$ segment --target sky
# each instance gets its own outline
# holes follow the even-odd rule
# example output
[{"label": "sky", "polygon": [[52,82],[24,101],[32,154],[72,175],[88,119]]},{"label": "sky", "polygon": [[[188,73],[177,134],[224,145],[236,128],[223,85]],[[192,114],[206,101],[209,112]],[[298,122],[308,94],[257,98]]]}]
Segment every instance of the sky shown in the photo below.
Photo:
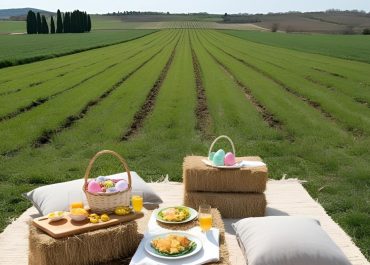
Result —
[{"label": "sky", "polygon": [[275,12],[298,11],[320,11],[334,8],[344,10],[351,10],[356,9],[370,12],[370,0],[259,0],[261,1],[253,0],[196,0],[133,0],[129,1],[119,0],[62,0],[57,1],[53,0],[0,0],[0,9],[13,8],[30,7],[53,11],[59,9],[63,11],[70,11],[76,9],[84,10],[92,14],[132,10],[139,11],[158,11],[176,13],[206,12],[215,14],[232,13],[262,13]]}]

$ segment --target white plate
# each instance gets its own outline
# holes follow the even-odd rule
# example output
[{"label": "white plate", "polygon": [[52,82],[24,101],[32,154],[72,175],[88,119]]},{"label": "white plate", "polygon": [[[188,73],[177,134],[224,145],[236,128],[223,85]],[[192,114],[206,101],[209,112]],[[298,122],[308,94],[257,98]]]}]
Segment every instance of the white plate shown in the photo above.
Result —
[{"label": "white plate", "polygon": [[[168,232],[149,237],[145,243],[145,250],[151,255],[159,258],[166,259],[172,259],[170,260],[180,259],[195,255],[197,253],[202,249],[202,241],[197,237],[188,233],[182,232]],[[151,241],[156,238],[161,237],[165,237],[170,234],[175,235],[177,235],[186,236],[188,239],[196,243],[197,245],[195,249],[193,251],[182,256],[177,256],[173,257],[167,256],[163,256],[157,253],[153,247],[151,245]]]},{"label": "white plate", "polygon": [[241,164],[237,162],[237,163],[231,166],[217,166],[213,164],[210,160],[206,159],[202,159],[202,162],[208,166],[215,167],[213,168],[228,169],[237,169],[242,167],[242,165],[239,165]]},{"label": "white plate", "polygon": [[[198,215],[197,211],[194,209],[189,207],[183,206],[173,206],[171,207],[166,207],[158,209],[157,213],[156,214],[156,220],[163,223],[172,224],[178,224],[185,223],[191,221],[197,217]],[[182,221],[177,222],[171,221],[166,221],[159,218],[158,215],[161,211],[170,208],[177,208],[175,207],[180,207],[187,208],[189,210],[190,216],[186,219]]]}]

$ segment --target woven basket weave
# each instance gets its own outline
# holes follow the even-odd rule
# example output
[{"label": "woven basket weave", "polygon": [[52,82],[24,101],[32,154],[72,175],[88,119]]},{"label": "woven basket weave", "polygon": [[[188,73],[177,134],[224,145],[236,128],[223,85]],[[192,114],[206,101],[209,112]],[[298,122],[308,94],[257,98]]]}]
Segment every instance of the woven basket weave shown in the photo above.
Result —
[{"label": "woven basket weave", "polygon": [[[110,150],[104,150],[97,153],[90,161],[85,173],[83,190],[87,198],[88,203],[90,208],[93,212],[100,213],[112,213],[117,206],[129,206],[130,202],[131,193],[132,187],[131,175],[130,170],[124,158],[115,152]],[[128,176],[128,189],[123,191],[111,193],[92,193],[87,190],[88,184],[88,180],[90,173],[92,167],[96,159],[103,154],[110,154],[118,158],[122,165]]]}]

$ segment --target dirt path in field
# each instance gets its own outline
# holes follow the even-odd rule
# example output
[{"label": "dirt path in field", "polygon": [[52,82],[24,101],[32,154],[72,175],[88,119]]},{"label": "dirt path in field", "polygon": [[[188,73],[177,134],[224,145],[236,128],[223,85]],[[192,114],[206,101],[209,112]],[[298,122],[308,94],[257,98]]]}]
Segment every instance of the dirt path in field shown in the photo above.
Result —
[{"label": "dirt path in field", "polygon": [[33,147],[38,148],[46,144],[50,143],[52,138],[56,135],[71,127],[75,123],[83,118],[91,109],[97,105],[104,99],[107,97],[115,90],[120,86],[129,78],[140,69],[144,66],[163,50],[162,48],[145,61],[132,71],[123,77],[110,88],[97,98],[92,100],[88,102],[85,106],[78,114],[67,117],[66,119],[59,128],[45,131],[42,135],[37,138],[33,144]]},{"label": "dirt path in field", "polygon": [[190,39],[190,44],[192,56],[193,69],[195,78],[197,97],[197,104],[195,112],[196,116],[196,130],[201,131],[202,135],[207,137],[208,136],[207,129],[209,127],[210,121],[210,116],[207,105],[207,100],[203,83],[201,75],[201,68],[197,57],[192,45],[191,41]]},{"label": "dirt path in field", "polygon": [[141,107],[135,114],[131,125],[125,134],[121,137],[120,141],[126,141],[130,139],[134,135],[138,132],[143,125],[143,123],[147,116],[153,111],[156,99],[166,77],[175,56],[176,51],[179,40],[178,40],[166,64],[162,70],[158,78],[155,82],[147,96],[145,102]]}]

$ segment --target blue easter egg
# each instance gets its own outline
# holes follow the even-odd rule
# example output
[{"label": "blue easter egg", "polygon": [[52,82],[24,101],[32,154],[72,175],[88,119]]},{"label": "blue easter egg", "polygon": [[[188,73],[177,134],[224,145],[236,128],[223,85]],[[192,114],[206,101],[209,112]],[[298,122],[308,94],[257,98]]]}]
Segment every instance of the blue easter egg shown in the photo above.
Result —
[{"label": "blue easter egg", "polygon": [[212,161],[215,166],[224,166],[224,161],[225,153],[223,149],[219,149],[214,155]]},{"label": "blue easter egg", "polygon": [[211,161],[212,161],[215,154],[215,152],[211,152],[209,155],[208,159]]},{"label": "blue easter egg", "polygon": [[106,181],[106,177],[104,176],[100,176],[96,178],[96,181],[100,183]]},{"label": "blue easter egg", "polygon": [[111,187],[107,189],[106,192],[109,193],[117,192],[116,188],[115,187]]}]

